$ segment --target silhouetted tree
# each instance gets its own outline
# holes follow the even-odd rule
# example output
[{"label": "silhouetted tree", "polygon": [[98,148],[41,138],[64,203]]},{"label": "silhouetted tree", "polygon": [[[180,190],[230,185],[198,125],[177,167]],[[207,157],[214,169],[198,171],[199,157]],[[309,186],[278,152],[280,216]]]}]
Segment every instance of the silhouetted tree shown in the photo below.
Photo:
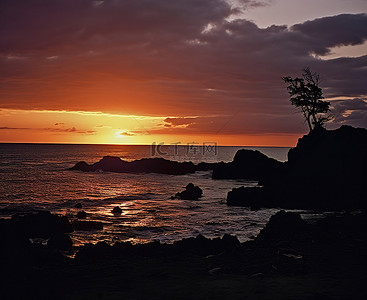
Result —
[{"label": "silhouetted tree", "polygon": [[309,127],[310,131],[318,127],[323,127],[325,123],[329,120],[329,117],[324,114],[330,111],[330,103],[326,101],[323,101],[324,97],[323,98],[322,90],[319,86],[320,81],[320,77],[318,73],[312,72],[308,67],[303,69],[302,78],[293,78],[289,76],[281,78],[288,84],[287,89],[290,95],[290,100],[293,105],[300,108],[306,120]]}]

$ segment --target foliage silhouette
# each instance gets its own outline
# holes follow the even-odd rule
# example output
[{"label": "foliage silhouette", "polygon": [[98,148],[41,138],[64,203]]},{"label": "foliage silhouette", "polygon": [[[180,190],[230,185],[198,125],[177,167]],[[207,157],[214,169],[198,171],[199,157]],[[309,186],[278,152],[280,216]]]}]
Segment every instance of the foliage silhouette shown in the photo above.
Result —
[{"label": "foliage silhouette", "polygon": [[318,73],[313,72],[307,67],[303,69],[302,78],[293,78],[289,76],[283,77],[282,78],[287,85],[288,83],[287,89],[290,96],[290,100],[293,105],[300,108],[306,120],[310,130],[311,131],[319,127],[323,127],[325,123],[329,120],[329,116],[325,115],[326,113],[330,111],[330,103],[321,99],[324,99],[322,90],[319,86],[320,82],[320,77]]}]

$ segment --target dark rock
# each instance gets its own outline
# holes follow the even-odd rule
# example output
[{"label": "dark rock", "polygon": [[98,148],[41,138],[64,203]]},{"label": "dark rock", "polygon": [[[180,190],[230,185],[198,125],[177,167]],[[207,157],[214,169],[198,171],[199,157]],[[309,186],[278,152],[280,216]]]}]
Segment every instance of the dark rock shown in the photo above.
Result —
[{"label": "dark rock", "polygon": [[238,188],[233,188],[232,191],[228,192],[227,199],[227,205],[232,206],[238,206],[251,207],[255,208],[256,207],[260,207],[263,202],[264,194],[264,189],[261,187],[242,187]]},{"label": "dark rock", "polygon": [[[68,170],[78,170],[87,172],[96,171],[103,171],[125,173],[156,173],[176,175],[181,175],[189,173],[194,173],[197,168],[192,162],[183,162],[171,161],[161,158],[148,158],[137,160],[130,162],[124,161],[117,157],[106,156],[98,162],[92,165],[88,165],[87,163],[83,162],[79,162]],[[204,167],[202,164],[200,168],[207,168],[208,166]]]},{"label": "dark rock", "polygon": [[286,212],[283,210],[272,216],[264,229],[262,229],[256,239],[257,242],[261,242],[268,243],[278,241],[290,240],[301,237],[308,227],[308,224],[303,220],[301,218],[299,214],[291,212]]},{"label": "dark rock", "polygon": [[115,215],[121,215],[122,211],[122,209],[118,206],[117,206],[113,208],[112,213]]},{"label": "dark rock", "polygon": [[224,237],[223,235],[222,240],[223,244],[230,248],[231,247],[235,246],[239,246],[240,244],[240,243],[237,237],[229,234],[224,234]]},{"label": "dark rock", "polygon": [[213,170],[213,179],[240,179],[261,180],[281,171],[284,164],[274,159],[270,158],[258,151],[242,149],[243,150],[238,150],[234,158],[233,162],[227,163],[220,163],[215,166]]},{"label": "dark rock", "polygon": [[103,228],[103,223],[98,221],[85,221],[77,220],[72,223],[74,230],[87,231],[102,230]]},{"label": "dark rock", "polygon": [[70,237],[70,236],[63,234],[58,234],[51,237],[48,242],[47,245],[53,248],[60,250],[71,250],[73,245],[72,241]]},{"label": "dark rock", "polygon": [[81,209],[82,208],[82,204],[80,203],[78,203],[74,205],[74,209],[75,208]]},{"label": "dark rock", "polygon": [[367,171],[367,130],[343,125],[340,129],[330,131],[322,128],[313,131],[299,139],[297,146],[289,151],[289,161],[282,166],[279,170],[271,176],[265,176],[261,179],[263,187],[261,191],[254,188],[238,189],[228,193],[227,204],[232,205],[249,206],[256,205],[252,208],[265,207],[277,207],[293,209],[337,210],[348,209],[367,209]]},{"label": "dark rock", "polygon": [[[313,131],[299,139],[296,147],[290,150],[288,154],[288,167],[292,173],[296,173],[298,177],[305,177],[315,176],[327,178],[330,176],[335,177],[353,177],[351,178],[367,177],[365,170],[367,163],[367,130],[344,125],[335,130],[328,130],[321,128]],[[316,170],[309,166],[317,166]]]},{"label": "dark rock", "polygon": [[24,232],[24,234],[30,237],[40,237],[47,238],[54,235],[58,234],[69,233],[73,231],[73,229],[70,223],[66,217],[56,215],[52,214],[48,211],[40,211],[40,212],[28,214],[18,214],[14,215],[11,219],[12,225],[20,231]]},{"label": "dark rock", "polygon": [[176,198],[184,200],[198,200],[198,198],[202,197],[202,190],[197,186],[191,183],[189,183],[184,191],[177,193],[176,194],[174,198]]},{"label": "dark rock", "polygon": [[87,171],[91,171],[91,166],[86,163],[85,161],[82,161],[77,163],[71,168],[69,169],[72,170],[76,170]]},{"label": "dark rock", "polygon": [[86,219],[87,217],[87,213],[84,211],[79,211],[76,216],[78,220],[79,219]]}]

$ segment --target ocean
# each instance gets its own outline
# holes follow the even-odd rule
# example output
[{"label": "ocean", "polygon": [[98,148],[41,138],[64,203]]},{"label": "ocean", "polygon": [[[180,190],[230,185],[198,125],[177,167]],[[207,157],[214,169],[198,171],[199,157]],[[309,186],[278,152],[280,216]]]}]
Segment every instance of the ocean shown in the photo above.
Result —
[{"label": "ocean", "polygon": [[[155,240],[168,243],[201,234],[208,238],[221,237],[226,233],[236,235],[241,242],[249,240],[263,228],[276,209],[265,209],[254,211],[241,207],[229,207],[225,204],[227,193],[233,188],[243,186],[255,186],[257,182],[245,180],[211,180],[211,172],[198,172],[186,175],[142,174],[100,172],[88,173],[66,170],[79,161],[85,161],[90,164],[98,161],[105,155],[116,156],[129,161],[142,158],[159,157],[178,161],[209,162],[232,161],[237,150],[242,149],[258,150],[272,158],[282,161],[286,161],[289,148],[255,147],[228,147],[212,145],[190,145],[186,146],[164,145],[88,145],[54,144],[5,144],[0,144],[0,217],[7,218],[16,213],[40,210],[48,210],[54,213],[65,215],[74,220],[78,211],[84,210],[88,215],[88,220],[101,221],[104,226],[103,230],[90,232],[77,231],[72,234],[73,242],[77,245],[102,241],[109,243],[117,241],[130,241],[134,243],[144,243]],[[197,201],[172,199],[170,197],[181,191],[191,182],[203,189],[203,197]],[[120,216],[113,215],[111,210],[118,205],[123,211]],[[82,203],[82,210],[74,207],[78,203]]]}]

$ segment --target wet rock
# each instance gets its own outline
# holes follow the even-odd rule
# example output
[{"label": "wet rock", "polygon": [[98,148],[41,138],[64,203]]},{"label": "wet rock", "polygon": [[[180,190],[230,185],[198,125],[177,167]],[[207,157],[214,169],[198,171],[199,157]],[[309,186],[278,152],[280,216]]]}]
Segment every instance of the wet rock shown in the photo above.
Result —
[{"label": "wet rock", "polygon": [[284,241],[297,239],[304,238],[304,234],[308,229],[308,224],[303,220],[301,218],[299,214],[291,212],[286,212],[283,210],[277,213],[271,217],[265,228],[261,230],[261,231],[256,239],[257,242],[268,243],[279,241]]},{"label": "wet rock", "polygon": [[112,213],[117,216],[121,215],[123,210],[118,206],[117,206],[113,208]]},{"label": "wet rock", "polygon": [[264,196],[263,188],[259,187],[242,187],[238,188],[233,188],[232,191],[228,192],[227,199],[227,205],[232,206],[240,206],[249,207],[251,208],[260,207],[263,201],[263,194]]},{"label": "wet rock", "polygon": [[230,247],[228,248],[239,246],[240,244],[240,243],[237,237],[229,234],[224,234],[221,240],[222,240],[222,242],[225,247]]},{"label": "wet rock", "polygon": [[174,198],[176,198],[184,200],[198,200],[198,198],[202,197],[202,190],[197,186],[191,183],[189,183],[184,191],[177,193],[176,194]]},{"label": "wet rock", "polygon": [[82,208],[82,204],[80,203],[78,203],[74,205],[74,209],[75,208],[81,209]]},{"label": "wet rock", "polygon": [[86,219],[87,217],[87,213],[84,211],[79,211],[76,216],[78,220],[79,219]]},{"label": "wet rock", "polygon": [[23,232],[26,236],[33,237],[42,237],[47,238],[57,234],[68,233],[72,232],[73,229],[67,217],[52,214],[48,211],[40,211],[40,212],[28,214],[17,214],[11,217],[11,221],[12,225],[19,231]]}]

